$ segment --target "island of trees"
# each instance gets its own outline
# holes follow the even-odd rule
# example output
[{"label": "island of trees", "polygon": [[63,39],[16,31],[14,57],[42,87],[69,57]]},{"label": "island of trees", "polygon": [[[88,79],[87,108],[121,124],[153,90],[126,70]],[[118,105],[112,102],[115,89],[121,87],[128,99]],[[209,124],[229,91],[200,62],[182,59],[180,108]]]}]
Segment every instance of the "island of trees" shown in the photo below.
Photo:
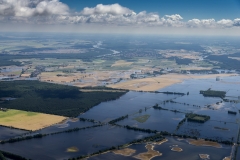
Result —
[{"label": "island of trees", "polygon": [[221,91],[211,90],[209,87],[209,89],[205,91],[201,90],[200,93],[201,94],[203,94],[203,96],[208,97],[217,97],[224,98],[226,94],[226,92],[225,91]]}]

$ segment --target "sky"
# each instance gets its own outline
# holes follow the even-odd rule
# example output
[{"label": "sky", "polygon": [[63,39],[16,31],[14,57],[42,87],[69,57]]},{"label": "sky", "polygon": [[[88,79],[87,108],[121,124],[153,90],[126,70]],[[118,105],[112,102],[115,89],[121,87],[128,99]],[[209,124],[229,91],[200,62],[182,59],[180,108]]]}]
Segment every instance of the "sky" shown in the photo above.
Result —
[{"label": "sky", "polygon": [[0,32],[14,31],[15,32],[68,32],[91,33],[108,33],[141,34],[155,34],[212,35],[227,35],[240,36],[240,0],[147,0],[89,0],[90,1],[82,0],[0,0]]}]

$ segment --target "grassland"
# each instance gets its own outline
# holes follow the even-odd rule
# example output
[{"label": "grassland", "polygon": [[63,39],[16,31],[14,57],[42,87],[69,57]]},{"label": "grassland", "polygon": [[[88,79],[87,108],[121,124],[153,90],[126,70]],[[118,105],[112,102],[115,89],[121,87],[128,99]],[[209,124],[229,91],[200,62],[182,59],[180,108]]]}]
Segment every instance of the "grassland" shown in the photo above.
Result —
[{"label": "grassland", "polygon": [[24,111],[11,109],[11,110],[4,111],[0,111],[0,125],[21,129],[33,131],[41,129],[52,125],[60,122],[66,119],[66,117],[53,115],[45,114],[41,113],[31,112]]},{"label": "grassland", "polygon": [[150,116],[151,115],[141,115],[143,116],[139,116],[133,119],[141,123],[143,123],[147,121]]}]

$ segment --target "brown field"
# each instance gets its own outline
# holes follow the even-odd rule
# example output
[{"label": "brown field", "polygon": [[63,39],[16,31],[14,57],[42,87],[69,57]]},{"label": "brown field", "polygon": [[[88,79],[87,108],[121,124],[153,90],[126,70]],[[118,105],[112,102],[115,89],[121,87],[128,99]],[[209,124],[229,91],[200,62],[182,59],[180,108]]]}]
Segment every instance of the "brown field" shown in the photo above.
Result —
[{"label": "brown field", "polygon": [[137,151],[129,148],[124,148],[126,149],[118,150],[113,151],[114,154],[119,154],[125,156],[130,156],[136,152]]},{"label": "brown field", "polygon": [[163,153],[159,153],[159,152],[154,150],[154,146],[150,144],[148,144],[145,146],[148,151],[143,153],[141,153],[135,156],[134,157],[141,160],[150,160],[155,157],[163,155],[161,154]]},{"label": "brown field", "polygon": [[52,125],[60,122],[66,119],[66,117],[53,115],[45,114],[41,113],[31,112],[16,110],[10,109],[12,110],[5,111],[7,112],[0,111],[0,125],[22,129],[32,131],[38,130]]},{"label": "brown field", "polygon": [[30,77],[31,74],[21,74],[21,77]]},{"label": "brown field", "polygon": [[216,142],[206,141],[202,139],[197,140],[191,139],[189,139],[188,142],[189,144],[197,146],[209,146],[219,148],[223,147],[218,143]]},{"label": "brown field", "polygon": [[177,74],[169,74],[165,75],[162,75],[157,77],[138,79],[132,79],[128,81],[120,83],[109,85],[107,86],[113,88],[126,89],[138,91],[155,91],[165,87],[170,86],[174,84],[183,82],[186,79],[204,79],[215,78],[218,76],[222,77],[233,76],[237,74],[218,74],[200,75],[195,75]]}]

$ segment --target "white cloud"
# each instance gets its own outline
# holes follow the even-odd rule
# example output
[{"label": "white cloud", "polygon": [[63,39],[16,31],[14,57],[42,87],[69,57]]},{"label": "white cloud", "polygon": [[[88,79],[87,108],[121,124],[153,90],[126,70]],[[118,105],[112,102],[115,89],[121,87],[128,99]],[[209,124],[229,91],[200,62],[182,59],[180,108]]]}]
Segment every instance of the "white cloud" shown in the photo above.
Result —
[{"label": "white cloud", "polygon": [[240,18],[236,18],[238,19],[234,19],[233,24],[233,26],[240,26]]},{"label": "white cloud", "polygon": [[90,8],[87,7],[82,10],[81,13],[83,15],[98,15],[102,14],[103,15],[107,14],[114,15],[125,15],[134,14],[136,13],[131,10],[125,7],[120,6],[122,5],[116,4],[108,5],[98,4],[96,7]]},{"label": "white cloud", "polygon": [[7,18],[11,18],[16,19],[19,17],[20,17],[20,19],[25,17],[26,18],[30,18],[34,16],[45,15],[45,16],[50,15],[48,16],[57,15],[67,15],[69,10],[68,6],[62,3],[57,0],[0,0],[0,16]]},{"label": "white cloud", "polygon": [[240,17],[233,20],[228,19],[224,19],[217,21],[214,19],[192,19],[184,22],[182,15],[177,14],[161,16],[157,13],[152,12],[148,13],[144,11],[137,13],[130,9],[122,6],[118,4],[114,4],[108,5],[99,4],[92,8],[86,7],[81,11],[73,13],[66,4],[63,3],[58,0],[0,0],[0,22],[16,22],[38,24],[98,24],[108,26],[134,26],[142,27],[155,26],[155,27],[188,28],[236,28],[240,26]]}]

